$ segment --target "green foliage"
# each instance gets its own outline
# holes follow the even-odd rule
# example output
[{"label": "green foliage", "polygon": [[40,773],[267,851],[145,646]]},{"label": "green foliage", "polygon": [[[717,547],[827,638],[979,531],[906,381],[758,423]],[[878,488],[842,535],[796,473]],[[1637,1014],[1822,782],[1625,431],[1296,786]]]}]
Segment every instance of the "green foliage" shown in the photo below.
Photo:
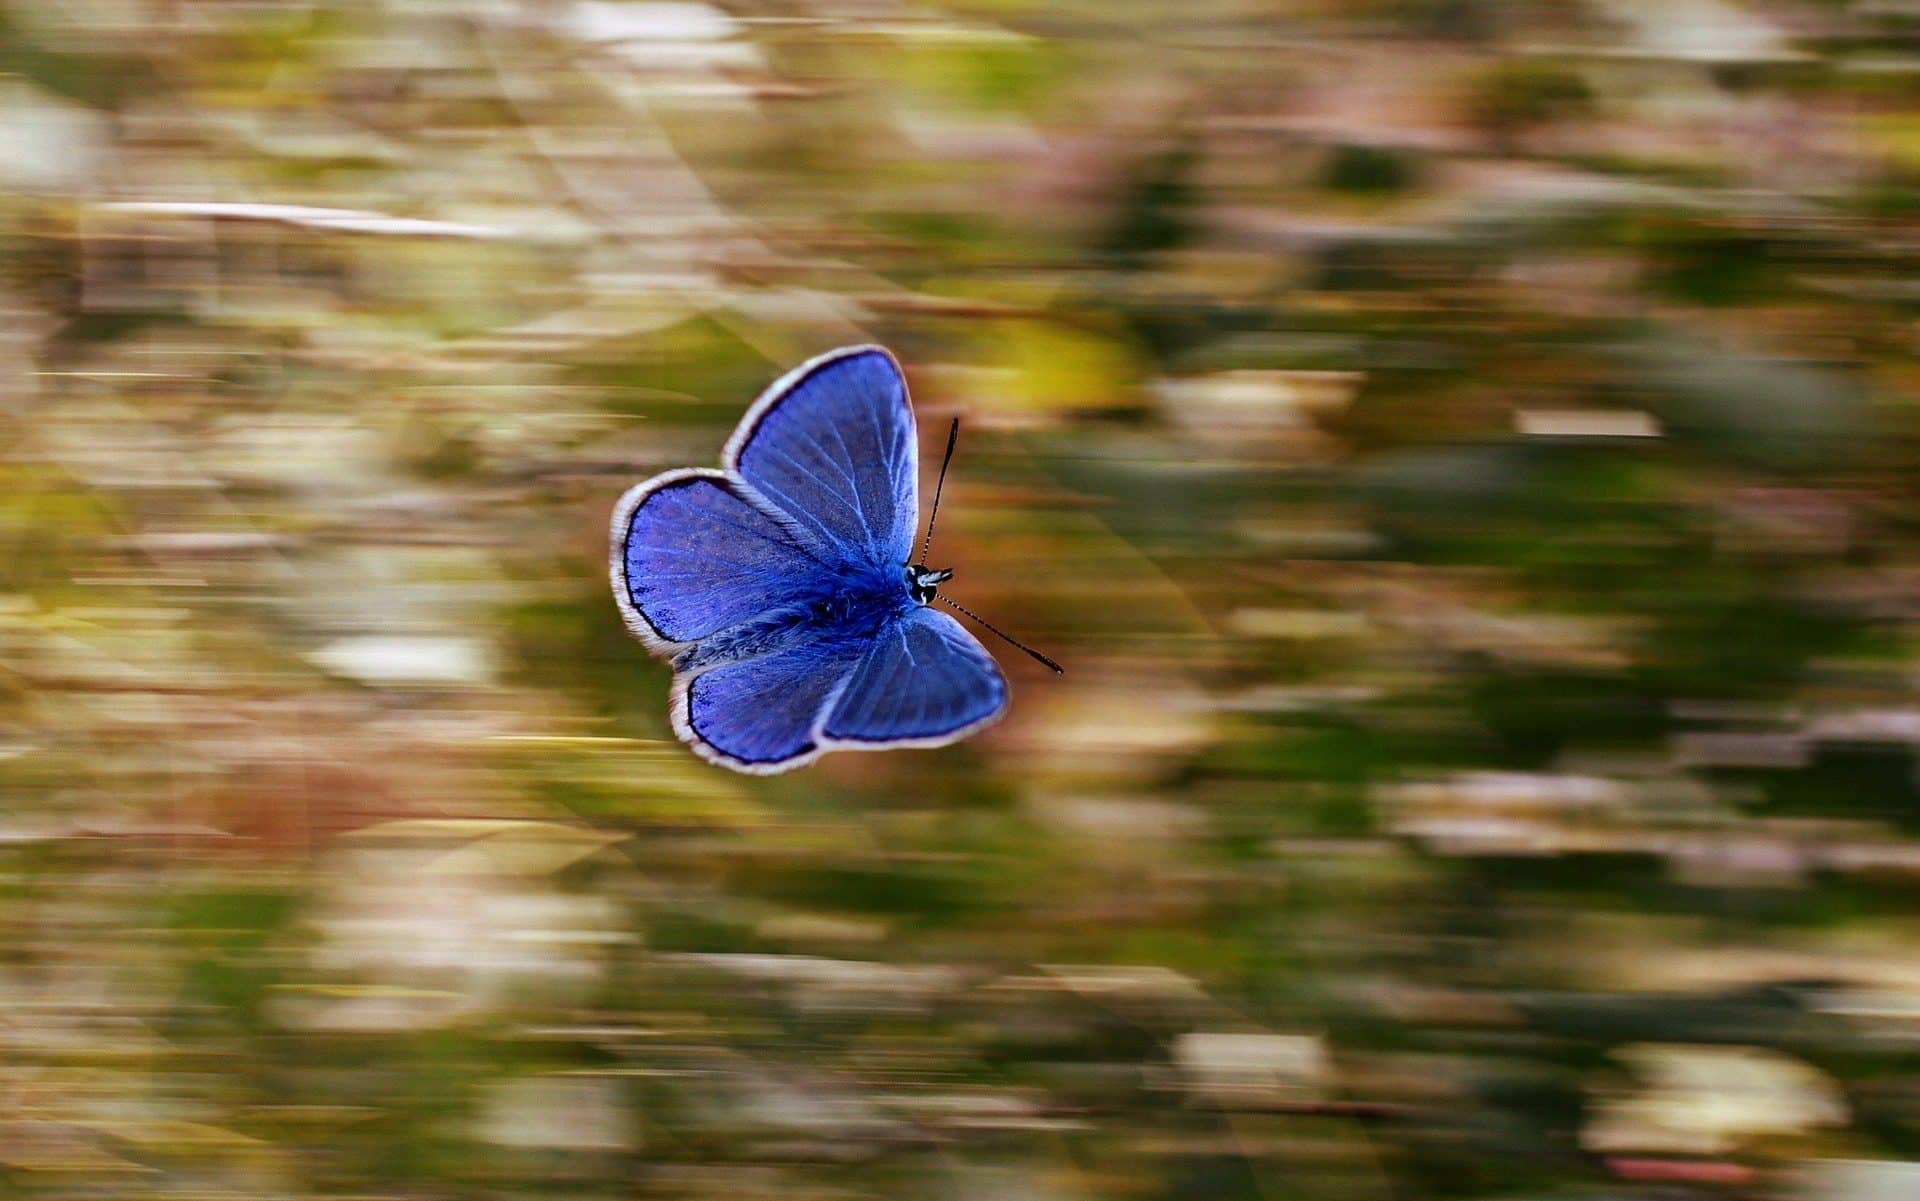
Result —
[{"label": "green foliage", "polygon": [[1577,119],[1590,114],[1596,101],[1592,90],[1579,72],[1544,60],[1499,61],[1472,82],[1467,101],[1469,115],[1479,126],[1500,138],[1508,138],[1530,129],[1560,121]]},{"label": "green foliage", "polygon": [[1389,194],[1403,192],[1414,188],[1419,182],[1418,160],[1406,152],[1391,148],[1346,143],[1332,150],[1322,171],[1323,186],[1332,191],[1362,195]]}]

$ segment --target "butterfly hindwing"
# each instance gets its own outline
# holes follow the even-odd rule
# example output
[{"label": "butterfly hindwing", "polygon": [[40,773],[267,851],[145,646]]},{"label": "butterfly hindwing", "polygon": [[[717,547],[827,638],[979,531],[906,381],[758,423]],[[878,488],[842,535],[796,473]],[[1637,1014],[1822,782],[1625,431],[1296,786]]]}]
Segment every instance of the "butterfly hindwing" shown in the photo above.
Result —
[{"label": "butterfly hindwing", "polygon": [[980,643],[948,614],[929,608],[912,608],[884,626],[856,666],[823,725],[822,732],[832,742],[881,745],[930,745],[955,739],[998,717],[1006,706],[1009,688],[995,661]]},{"label": "butterfly hindwing", "polygon": [[763,656],[723,665],[677,680],[673,714],[676,731],[707,758],[736,769],[759,773],[779,771],[810,760],[821,751],[817,730],[822,713],[859,658],[861,648],[853,644],[815,641],[794,645]]},{"label": "butterfly hindwing", "polygon": [[743,623],[830,584],[830,572],[792,529],[759,507],[732,478],[720,472],[692,470],[666,473],[630,491],[615,511],[613,585],[630,628],[654,649],[694,642]]},{"label": "butterfly hindwing", "polygon": [[812,360],[773,385],[747,414],[725,450],[725,462],[768,501],[851,565],[897,571],[909,560],[917,517],[917,441],[905,381],[896,360],[880,346],[844,348]]}]

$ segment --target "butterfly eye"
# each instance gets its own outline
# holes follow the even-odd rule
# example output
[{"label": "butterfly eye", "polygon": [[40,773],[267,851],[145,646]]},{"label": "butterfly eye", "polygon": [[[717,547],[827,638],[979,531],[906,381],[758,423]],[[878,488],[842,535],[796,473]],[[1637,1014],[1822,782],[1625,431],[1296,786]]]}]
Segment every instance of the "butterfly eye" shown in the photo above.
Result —
[{"label": "butterfly eye", "polygon": [[906,581],[910,596],[917,603],[923,605],[930,603],[935,597],[938,585],[951,578],[953,573],[950,569],[931,569],[917,565],[906,567]]}]

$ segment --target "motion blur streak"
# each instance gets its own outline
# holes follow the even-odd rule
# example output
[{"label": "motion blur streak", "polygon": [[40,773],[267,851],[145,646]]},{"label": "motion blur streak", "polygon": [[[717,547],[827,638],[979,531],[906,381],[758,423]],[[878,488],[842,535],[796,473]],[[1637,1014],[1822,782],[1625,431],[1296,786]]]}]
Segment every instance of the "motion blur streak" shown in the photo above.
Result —
[{"label": "motion blur streak", "polygon": [[[540,1198],[754,1201],[1907,1201],[1920,1185],[1920,323],[1920,5],[1859,0],[0,0],[0,1194],[37,1201]],[[930,438],[966,418],[939,530],[960,601],[1071,666],[1063,679],[1010,653],[1011,717],[964,746],[829,760],[780,779],[741,779],[699,763],[666,728],[667,672],[628,641],[606,591],[606,519],[626,485],[712,455],[762,385],[822,349],[872,340],[899,352]]]}]

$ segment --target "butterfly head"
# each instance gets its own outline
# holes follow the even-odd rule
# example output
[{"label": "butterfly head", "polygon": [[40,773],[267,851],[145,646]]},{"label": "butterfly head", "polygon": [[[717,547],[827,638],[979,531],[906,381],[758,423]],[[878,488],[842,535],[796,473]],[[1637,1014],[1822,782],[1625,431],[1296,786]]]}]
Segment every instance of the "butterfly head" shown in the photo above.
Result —
[{"label": "butterfly head", "polygon": [[908,591],[913,600],[920,605],[926,605],[932,602],[936,595],[938,586],[952,577],[953,573],[951,569],[932,569],[923,565],[910,565],[905,568],[905,578]]}]

